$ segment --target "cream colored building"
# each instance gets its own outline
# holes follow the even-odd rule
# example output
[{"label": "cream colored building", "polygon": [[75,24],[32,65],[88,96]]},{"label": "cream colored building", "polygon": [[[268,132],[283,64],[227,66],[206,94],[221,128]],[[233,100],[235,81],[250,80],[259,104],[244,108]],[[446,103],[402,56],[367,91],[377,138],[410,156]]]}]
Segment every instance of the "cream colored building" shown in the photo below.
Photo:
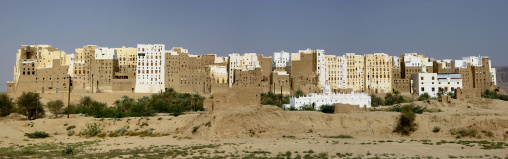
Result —
[{"label": "cream colored building", "polygon": [[364,57],[360,55],[356,55],[355,53],[348,53],[346,54],[347,64],[347,88],[357,92],[365,92],[365,63],[365,59]]},{"label": "cream colored building", "polygon": [[13,81],[7,82],[7,91],[11,93],[32,91],[41,92],[56,91],[58,89],[61,91],[68,90],[69,83],[64,84],[64,79],[68,78],[68,68],[72,58],[63,51],[51,47],[51,45],[22,45],[20,49],[17,51],[16,58],[16,65],[13,70]]},{"label": "cream colored building", "polygon": [[325,60],[326,60],[325,64],[327,73],[326,84],[329,85],[332,90],[339,89],[346,89],[347,75],[347,64],[346,57],[345,55],[341,56],[331,55],[325,55]]},{"label": "cream colored building", "polygon": [[382,92],[386,93],[392,91],[392,63],[393,58],[385,53],[375,53],[373,54],[368,54],[364,55],[365,59],[365,90],[376,93],[380,93]]}]

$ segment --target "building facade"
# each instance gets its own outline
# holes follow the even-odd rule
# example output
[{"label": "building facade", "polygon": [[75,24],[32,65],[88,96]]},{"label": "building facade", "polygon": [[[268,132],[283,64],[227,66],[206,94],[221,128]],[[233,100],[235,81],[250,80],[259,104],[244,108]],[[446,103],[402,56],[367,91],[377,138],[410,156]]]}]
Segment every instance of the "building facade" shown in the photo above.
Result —
[{"label": "building facade", "polygon": [[140,93],[155,93],[160,92],[165,90],[164,77],[164,72],[163,74],[164,69],[165,59],[165,44],[138,44],[137,47],[137,76],[136,81],[135,92]]},{"label": "building facade", "polygon": [[353,92],[344,94],[338,94],[332,93],[329,86],[324,86],[322,94],[312,93],[304,97],[294,97],[290,98],[290,106],[299,109],[303,106],[311,106],[318,111],[322,105],[343,104],[357,105],[360,107],[371,107],[371,97],[366,93],[357,93]]},{"label": "building facade", "polygon": [[447,74],[427,73],[417,73],[419,74],[415,74],[412,76],[413,84],[413,93],[417,96],[419,96],[425,93],[426,93],[432,97],[437,97],[440,90],[444,92],[444,93],[453,92],[457,89],[463,88],[462,85],[462,81],[461,74]]}]

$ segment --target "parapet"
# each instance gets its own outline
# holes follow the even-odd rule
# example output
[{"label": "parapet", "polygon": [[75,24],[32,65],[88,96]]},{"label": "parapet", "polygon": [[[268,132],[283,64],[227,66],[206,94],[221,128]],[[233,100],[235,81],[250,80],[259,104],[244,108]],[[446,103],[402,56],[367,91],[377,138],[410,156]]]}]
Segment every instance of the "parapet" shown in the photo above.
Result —
[{"label": "parapet", "polygon": [[365,106],[360,108],[358,105],[342,104],[335,104],[335,109],[334,114],[344,113],[361,112],[367,112],[367,107]]},{"label": "parapet", "polygon": [[259,106],[260,104],[260,92],[258,87],[232,87],[232,88],[221,91],[213,94],[213,99],[206,99],[203,104],[204,109],[208,111],[213,111],[226,108],[228,107],[237,106]]},{"label": "parapet", "polygon": [[473,88],[469,89],[455,89],[455,95],[456,99],[470,99],[481,98],[481,89],[476,89]]}]

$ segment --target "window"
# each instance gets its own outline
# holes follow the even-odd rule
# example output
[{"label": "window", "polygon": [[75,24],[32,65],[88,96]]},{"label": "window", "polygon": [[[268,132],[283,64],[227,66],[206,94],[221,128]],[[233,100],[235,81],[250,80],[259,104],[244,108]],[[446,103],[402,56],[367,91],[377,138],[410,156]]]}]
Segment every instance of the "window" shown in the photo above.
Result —
[{"label": "window", "polygon": [[424,91],[424,87],[421,87],[421,91],[423,92]]},{"label": "window", "polygon": [[421,77],[421,80],[424,80],[424,77]]},{"label": "window", "polygon": [[433,86],[432,88],[432,92],[435,92],[435,88]]}]

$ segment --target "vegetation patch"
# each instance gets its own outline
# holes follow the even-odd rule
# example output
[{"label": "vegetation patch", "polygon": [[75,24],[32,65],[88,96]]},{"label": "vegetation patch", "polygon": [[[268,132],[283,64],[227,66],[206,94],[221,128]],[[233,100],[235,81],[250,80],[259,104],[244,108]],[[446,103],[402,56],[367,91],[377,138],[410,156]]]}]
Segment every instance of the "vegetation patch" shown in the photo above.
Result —
[{"label": "vegetation patch", "polygon": [[[408,107],[409,107],[411,112],[418,114],[422,114],[424,112],[435,112],[435,111],[428,109],[425,107],[417,106],[413,104],[408,104],[410,105],[404,105]],[[400,112],[402,112],[402,107],[405,107],[403,106],[402,106],[398,104],[399,105],[397,105],[390,107],[389,111]]]},{"label": "vegetation patch", "polygon": [[69,125],[66,129],[66,130],[70,130],[76,128],[76,126],[74,125],[70,126]]},{"label": "vegetation patch", "polygon": [[88,123],[86,124],[86,128],[81,131],[80,134],[81,135],[88,137],[91,137],[96,136],[102,132],[102,128],[101,130],[100,125],[94,122],[95,123]]},{"label": "vegetation patch", "polygon": [[413,112],[413,107],[409,105],[406,105],[401,107],[401,114],[398,120],[396,127],[393,132],[398,133],[402,135],[407,136],[411,135],[412,132],[416,131],[417,127],[417,125],[415,122],[416,116],[414,110]]},{"label": "vegetation patch", "polygon": [[340,134],[342,135],[332,136],[321,136],[324,138],[337,138],[350,139],[354,137],[347,135]]},{"label": "vegetation patch", "polygon": [[25,133],[25,137],[26,136],[30,138],[44,138],[49,137],[49,134],[45,132],[41,131],[36,131],[32,133]]}]

